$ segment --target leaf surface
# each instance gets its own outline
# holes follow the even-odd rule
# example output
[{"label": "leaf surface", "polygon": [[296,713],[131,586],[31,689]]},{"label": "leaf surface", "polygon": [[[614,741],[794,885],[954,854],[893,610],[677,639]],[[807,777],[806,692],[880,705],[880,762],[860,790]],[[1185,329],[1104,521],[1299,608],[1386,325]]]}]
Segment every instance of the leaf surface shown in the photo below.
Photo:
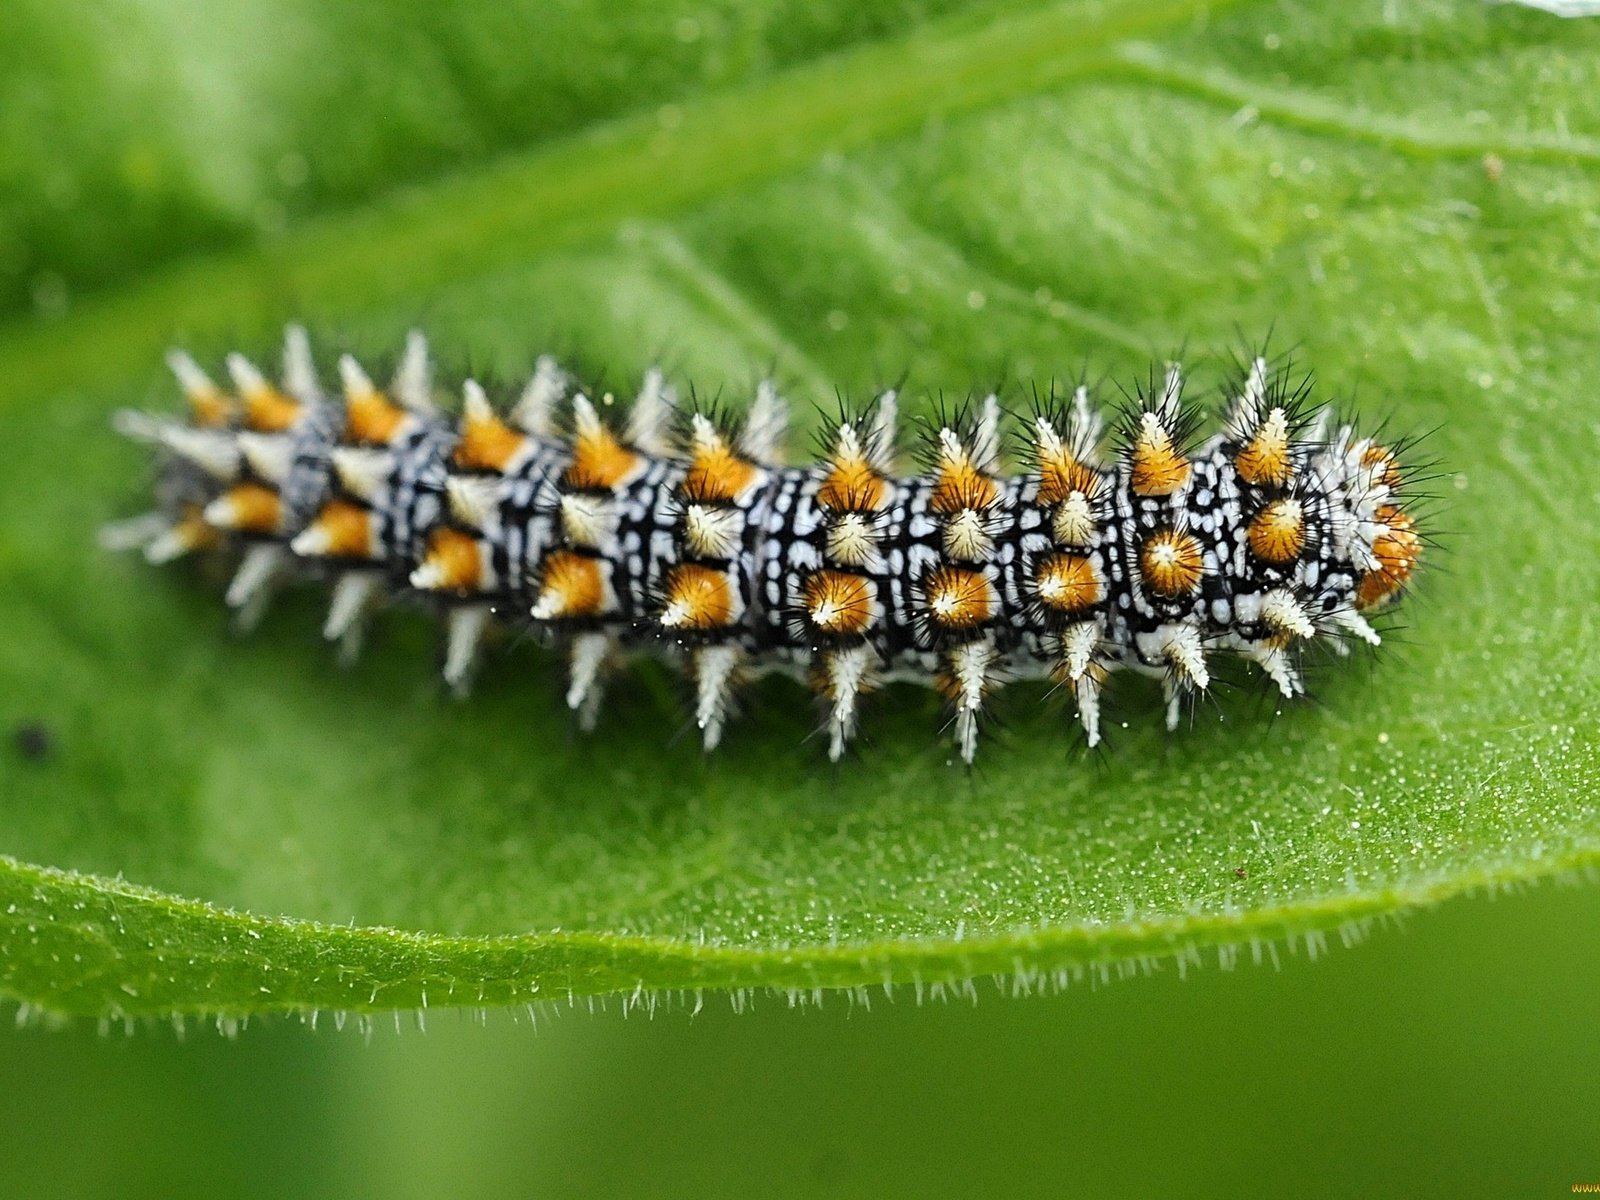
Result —
[{"label": "leaf surface", "polygon": [[[598,992],[768,986],[796,989],[1055,973],[1322,938],[1410,906],[1587,866],[1600,856],[1595,780],[1597,533],[1594,264],[1600,251],[1600,27],[1510,8],[1361,2],[1328,10],[1109,1],[915,17],[883,11],[738,71],[711,67],[740,40],[698,9],[704,57],[628,95],[523,114],[438,180],[400,188],[394,148],[369,132],[386,99],[378,88],[342,127],[351,161],[271,237],[222,232],[214,257],[175,258],[160,240],[132,248],[68,205],[49,235],[125,264],[92,296],[46,286],[41,312],[0,329],[0,415],[12,452],[0,491],[0,719],[48,731],[44,757],[0,749],[0,994],[58,1011],[121,1015],[495,1003]],[[657,354],[698,387],[738,395],[772,363],[799,401],[828,404],[910,371],[914,394],[1096,371],[1131,381],[1179,345],[1227,349],[1272,327],[1331,393],[1403,431],[1429,431],[1442,547],[1383,654],[1318,671],[1315,702],[1277,709],[1256,684],[1227,693],[1168,738],[1154,688],[1118,676],[1106,751],[1086,757],[1061,706],[1026,685],[1009,690],[975,773],[952,766],[936,697],[893,687],[872,700],[859,759],[829,769],[804,692],[779,680],[754,687],[727,746],[709,761],[684,736],[680,684],[654,667],[627,676],[592,739],[568,728],[556,664],[526,645],[498,653],[468,703],[447,700],[433,681],[434,633],[414,612],[385,617],[362,664],[341,672],[317,637],[320,596],[291,596],[251,640],[230,638],[214,580],[96,551],[96,525],[139,508],[148,476],[140,452],[106,432],[114,406],[171,404],[159,353],[175,337],[203,356],[268,348],[292,317],[364,352],[388,352],[418,322],[460,368],[514,379],[540,350],[572,351],[622,391]],[[591,30],[572,66],[634,60]],[[308,172],[330,171],[332,130],[306,136]],[[387,49],[413,78],[433,61],[427,43]],[[465,7],[455,37],[494,39],[492,17]]]}]

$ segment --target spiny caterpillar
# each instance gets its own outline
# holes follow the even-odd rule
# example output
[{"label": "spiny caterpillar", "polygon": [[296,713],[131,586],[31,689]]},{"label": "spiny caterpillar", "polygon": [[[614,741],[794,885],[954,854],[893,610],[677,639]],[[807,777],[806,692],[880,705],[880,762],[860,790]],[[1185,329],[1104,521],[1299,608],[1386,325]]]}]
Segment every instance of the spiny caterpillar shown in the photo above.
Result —
[{"label": "spiny caterpillar", "polygon": [[565,648],[571,663],[566,702],[591,727],[607,669],[634,653],[660,653],[688,665],[705,748],[717,746],[737,681],[770,670],[808,678],[824,706],[830,758],[839,759],[856,731],[861,695],[891,679],[933,684],[950,703],[960,757],[973,761],[983,703],[1005,680],[1046,677],[1071,689],[1089,746],[1100,742],[1100,693],[1110,672],[1126,667],[1162,679],[1171,729],[1185,700],[1211,685],[1210,652],[1233,651],[1258,666],[1287,698],[1304,691],[1297,660],[1312,642],[1380,641],[1363,614],[1397,599],[1417,567],[1422,539],[1402,502],[1397,452],[1330,420],[1285,373],[1254,357],[1230,384],[1222,431],[1197,445],[1198,413],[1175,366],[1131,397],[1112,438],[1084,388],[1037,401],[1018,423],[1023,475],[1001,472],[1001,409],[994,394],[930,425],[921,475],[895,475],[896,392],[830,422],[817,465],[779,465],[787,410],[770,382],[760,385],[741,424],[679,405],[672,387],[652,369],[620,428],[553,363],[545,357],[516,401],[501,411],[472,380],[454,419],[439,409],[425,340],[412,333],[391,386],[380,389],[352,356],[339,359],[342,401],[323,393],[303,330],[289,329],[281,385],[232,354],[228,393],[182,352],[168,359],[191,405],[188,421],[123,411],[119,430],[160,447],[159,511],[114,528],[109,539],[159,562],[193,551],[227,551],[239,559],[226,599],[251,626],[281,578],[309,573],[332,581],[325,635],[354,655],[368,611],[400,592],[433,598],[446,614],[445,680],[464,690],[491,620],[517,621]]}]

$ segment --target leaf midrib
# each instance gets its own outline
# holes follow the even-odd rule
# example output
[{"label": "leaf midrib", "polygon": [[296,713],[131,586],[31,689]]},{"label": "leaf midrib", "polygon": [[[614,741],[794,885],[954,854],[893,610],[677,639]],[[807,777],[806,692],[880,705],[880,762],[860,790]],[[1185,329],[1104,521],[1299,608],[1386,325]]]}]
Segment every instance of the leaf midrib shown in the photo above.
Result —
[{"label": "leaf midrib", "polygon": [[354,212],[317,217],[280,238],[162,267],[128,288],[97,295],[63,323],[29,318],[0,327],[0,356],[9,366],[0,381],[0,407],[55,390],[101,382],[144,366],[152,348],[175,334],[200,341],[306,314],[301,308],[338,309],[421,292],[506,259],[562,248],[607,235],[628,218],[664,216],[709,196],[901,133],[928,119],[985,106],[1119,66],[1115,45],[1180,25],[1238,0],[1115,0],[1103,6],[1067,5],[980,23],[971,13],[923,26],[912,33],[828,55],[755,83],[607,122],[581,134],[502,158],[480,170],[389,193]]},{"label": "leaf midrib", "polygon": [[1081,4],[991,19],[967,12],[904,34],[834,52],[757,82],[605,121],[589,130],[502,157],[480,169],[390,191],[354,211],[322,213],[283,236],[157,267],[129,287],[95,294],[65,323],[29,316],[0,324],[0,356],[9,366],[0,382],[0,407],[46,391],[100,383],[126,373],[175,333],[199,341],[301,315],[302,296],[318,309],[376,303],[436,286],[504,259],[563,248],[605,236],[628,218],[663,217],[732,186],[750,183],[907,130],[916,123],[1075,81],[1121,81],[1206,103],[1252,109],[1254,116],[1304,133],[1370,145],[1418,159],[1497,156],[1546,163],[1600,163],[1600,144],[1585,138],[1460,134],[1430,130],[1379,115],[1346,114],[1335,106],[1170,60],[1149,37],[1238,4],[1242,0],[1117,0],[1084,18]]}]

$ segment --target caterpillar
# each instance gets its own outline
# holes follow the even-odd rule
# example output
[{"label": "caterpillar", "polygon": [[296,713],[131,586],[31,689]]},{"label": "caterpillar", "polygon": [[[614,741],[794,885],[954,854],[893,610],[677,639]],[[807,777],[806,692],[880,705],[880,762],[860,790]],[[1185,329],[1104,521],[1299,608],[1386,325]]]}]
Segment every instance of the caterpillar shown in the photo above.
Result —
[{"label": "caterpillar", "polygon": [[1186,701],[1209,688],[1213,655],[1233,652],[1257,667],[1286,699],[1305,692],[1300,659],[1312,645],[1381,641],[1366,615],[1400,598],[1420,561],[1422,538],[1406,503],[1400,449],[1361,435],[1311,399],[1309,383],[1259,355],[1246,358],[1227,386],[1220,430],[1199,442],[1201,407],[1184,397],[1185,375],[1173,365],[1130,392],[1110,428],[1085,386],[1040,397],[1012,420],[1021,474],[1002,468],[1002,407],[992,393],[929,421],[917,475],[896,475],[896,390],[830,418],[814,465],[781,465],[787,408],[772,383],[760,383],[741,422],[680,399],[660,370],[649,370],[623,421],[607,420],[612,395],[592,397],[546,356],[518,395],[499,407],[470,379],[455,416],[441,410],[426,340],[411,333],[390,386],[380,387],[351,355],[338,360],[339,395],[324,393],[304,330],[289,328],[280,383],[237,354],[228,355],[229,391],[179,350],[168,359],[189,405],[186,420],[124,409],[114,420],[120,432],[158,447],[157,511],[111,528],[107,542],[161,562],[199,551],[238,557],[226,599],[249,628],[281,580],[309,574],[332,583],[324,634],[354,656],[368,613],[393,596],[429,598],[444,612],[443,678],[464,691],[491,623],[517,622],[563,648],[571,664],[565,703],[592,728],[608,673],[633,654],[657,653],[686,664],[693,682],[695,719],[707,751],[719,744],[738,682],[769,670],[807,678],[822,704],[830,759],[839,760],[855,735],[862,696],[892,679],[932,685],[946,698],[960,758],[973,762],[985,701],[1007,680],[1046,677],[1071,692],[1088,746],[1101,742],[1101,692],[1119,668],[1160,677],[1171,730]]}]

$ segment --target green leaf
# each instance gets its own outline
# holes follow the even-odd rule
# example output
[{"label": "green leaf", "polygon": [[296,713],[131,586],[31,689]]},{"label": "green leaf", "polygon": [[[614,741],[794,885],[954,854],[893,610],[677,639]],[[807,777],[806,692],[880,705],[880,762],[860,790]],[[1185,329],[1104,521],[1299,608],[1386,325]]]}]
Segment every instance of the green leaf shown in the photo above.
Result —
[{"label": "green leaf", "polygon": [[[1104,0],[920,20],[900,6],[857,4],[795,41],[773,5],[764,45],[696,7],[661,16],[697,22],[699,53],[615,98],[503,80],[466,107],[480,132],[421,159],[464,168],[432,184],[397,189],[406,156],[380,133],[391,98],[379,87],[349,114],[297,105],[266,85],[192,136],[182,119],[148,125],[191,157],[218,144],[257,169],[303,138],[319,198],[278,233],[163,266],[171,243],[124,244],[91,213],[54,215],[49,237],[117,268],[89,300],[49,279],[43,315],[0,330],[0,409],[11,452],[0,485],[0,720],[47,730],[48,753],[1,750],[0,994],[56,1011],[115,1015],[490,1004],[608,991],[843,987],[1112,970],[1150,958],[1308,947],[1400,909],[1596,863],[1597,562],[1594,264],[1600,249],[1600,28],[1524,10],[1386,1],[1309,9]],[[144,457],[105,429],[116,404],[170,403],[158,356],[174,336],[202,355],[268,347],[286,319],[305,318],[364,350],[389,349],[416,320],[473,369],[516,375],[544,348],[574,349],[621,387],[658,352],[701,387],[738,389],[773,361],[803,402],[910,372],[927,390],[1076,373],[1085,362],[1130,379],[1174,346],[1225,347],[1273,327],[1332,392],[1401,430],[1433,430],[1444,545],[1384,653],[1319,672],[1316,702],[1283,709],[1242,688],[1168,738],[1152,688],[1118,677],[1106,753],[1077,752],[1066,714],[1026,685],[1004,695],[1003,728],[971,775],[950,764],[935,697],[896,687],[874,699],[860,760],[828,768],[802,690],[777,680],[757,687],[725,749],[708,761],[684,738],[675,680],[648,665],[627,677],[592,739],[568,729],[555,665],[529,647],[508,647],[465,705],[444,698],[432,678],[434,632],[414,613],[393,613],[360,666],[341,673],[316,635],[319,596],[294,596],[248,641],[230,638],[214,580],[96,551],[94,527],[142,504]],[[480,47],[455,64],[503,63],[504,32],[487,6],[437,18],[445,32],[382,42],[409,130],[467,102],[426,82],[448,44]],[[638,18],[614,49],[602,6],[577,10],[561,79],[625,78],[679,27]],[[263,0],[257,34],[278,55],[295,48]],[[204,190],[173,185],[176,210],[202,225]],[[286,105],[279,134],[259,136],[265,101]],[[533,108],[483,133],[507,95]]]}]

